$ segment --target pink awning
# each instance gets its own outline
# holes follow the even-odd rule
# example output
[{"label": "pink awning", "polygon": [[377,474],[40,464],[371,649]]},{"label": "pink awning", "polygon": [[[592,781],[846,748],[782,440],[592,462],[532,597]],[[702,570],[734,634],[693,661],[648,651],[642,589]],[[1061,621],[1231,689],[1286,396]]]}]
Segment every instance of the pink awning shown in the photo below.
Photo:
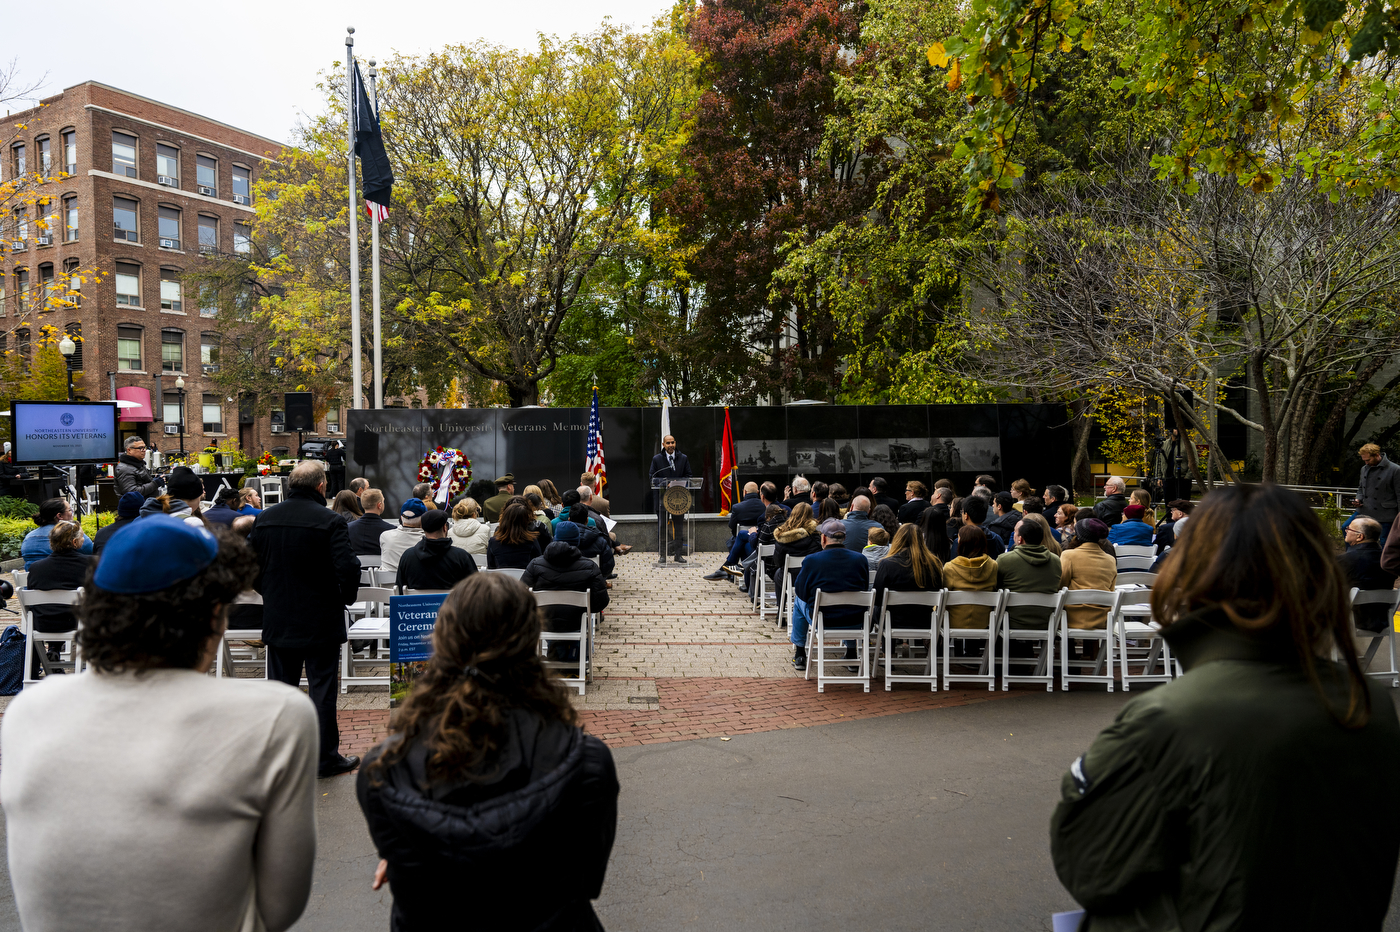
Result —
[{"label": "pink awning", "polygon": [[119,387],[116,392],[117,399],[129,401],[137,403],[139,407],[119,409],[119,421],[124,422],[153,422],[150,389],[135,386]]}]

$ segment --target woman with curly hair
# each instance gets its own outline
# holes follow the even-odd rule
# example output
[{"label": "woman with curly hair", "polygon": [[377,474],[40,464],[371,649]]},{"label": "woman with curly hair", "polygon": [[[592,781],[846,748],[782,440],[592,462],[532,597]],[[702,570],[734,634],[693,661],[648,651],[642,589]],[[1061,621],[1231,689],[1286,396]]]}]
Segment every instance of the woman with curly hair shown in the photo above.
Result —
[{"label": "woman with curly hair", "polygon": [[[484,929],[601,930],[590,902],[600,893],[616,829],[618,783],[611,753],[601,741],[583,733],[564,691],[545,669],[538,650],[542,615],[527,587],[501,574],[475,574],[454,587],[440,609],[432,637],[433,654],[395,718],[389,738],[369,753],[357,779],[358,798],[380,858],[373,885],[378,890],[387,880],[393,893],[391,928],[398,932],[461,927],[464,903],[470,903],[471,927]],[[541,874],[541,865],[557,862],[567,852],[568,869]]]}]

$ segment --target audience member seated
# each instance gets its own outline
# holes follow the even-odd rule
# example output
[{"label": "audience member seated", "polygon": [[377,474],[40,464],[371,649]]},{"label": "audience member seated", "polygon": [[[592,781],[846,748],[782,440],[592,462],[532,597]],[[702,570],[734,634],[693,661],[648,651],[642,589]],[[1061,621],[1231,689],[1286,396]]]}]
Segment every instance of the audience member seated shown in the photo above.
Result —
[{"label": "audience member seated", "polygon": [[252,586],[258,567],[248,546],[220,529],[214,532],[168,517],[151,515],[112,539],[85,590],[78,650],[95,673],[60,677],[17,696],[4,713],[4,773],[0,791],[11,849],[10,876],[19,923],[28,929],[168,930],[173,929],[289,929],[301,915],[311,890],[316,848],[317,713],[305,693],[281,683],[207,676],[219,649],[227,605]]},{"label": "audience member seated", "polygon": [[815,511],[816,518],[819,524],[827,520],[841,520],[841,514],[839,505],[828,496],[821,499]]},{"label": "audience member seated", "polygon": [[482,502],[483,517],[489,522],[499,522],[502,511],[514,495],[514,475],[509,473],[496,478],[495,483],[496,493]]},{"label": "audience member seated", "polygon": [[[870,498],[863,494],[857,494],[852,500],[850,508],[844,520],[846,531],[846,544],[849,549],[860,551],[866,546],[868,530],[884,526],[870,516],[872,504]],[[891,539],[886,528],[887,541]]]},{"label": "audience member seated", "polygon": [[[982,495],[971,495],[963,500],[963,523],[980,527],[985,534],[984,552],[993,560],[1006,550],[1006,543],[995,533],[989,530],[987,518],[989,507],[987,500]],[[953,545],[952,553],[956,558],[960,544],[955,541]],[[959,531],[959,541],[961,536]]]},{"label": "audience member seated", "polygon": [[899,523],[895,509],[883,504],[876,504],[871,513],[871,519],[886,530],[892,540],[897,531]]},{"label": "audience member seated", "polygon": [[477,566],[471,554],[453,544],[447,532],[448,515],[442,510],[426,511],[421,520],[422,539],[398,559],[396,586],[415,589],[451,589],[454,585],[477,571]]},{"label": "audience member seated", "polygon": [[[433,631],[433,654],[394,717],[389,738],[369,753],[357,781],[358,798],[381,861],[375,873],[374,889],[388,882],[394,895],[390,925],[399,932],[448,929],[463,925],[464,892],[471,890],[471,926],[482,929],[601,930],[590,903],[602,889],[616,827],[618,783],[609,748],[577,727],[577,715],[561,687],[542,664],[538,651],[541,619],[533,597],[521,583],[495,574],[480,574],[447,596]],[[564,851],[568,866],[543,880],[539,871],[525,866],[557,862]]]},{"label": "audience member seated", "polygon": [[851,493],[840,483],[831,483],[829,489],[829,494],[831,498],[835,500],[840,508],[843,519],[849,510],[851,502]]},{"label": "audience member seated", "polygon": [[993,497],[992,504],[993,516],[987,520],[983,526],[985,530],[996,535],[1009,548],[1014,546],[1014,530],[1021,517],[1021,513],[1014,508],[1015,501],[1009,492],[998,492]]},{"label": "audience member seated", "polygon": [[337,492],[332,502],[332,510],[343,517],[348,522],[353,521],[364,515],[361,499],[348,489]]},{"label": "audience member seated", "polygon": [[580,487],[587,487],[590,495],[586,502],[591,510],[605,517],[610,517],[610,502],[599,494],[597,484],[597,476],[590,472],[585,472],[580,475],[579,483]]},{"label": "audience member seated", "polygon": [[420,521],[427,510],[425,505],[419,498],[409,498],[401,506],[398,526],[382,533],[379,541],[381,561],[380,568],[384,570],[396,571],[401,555],[416,545],[422,539],[423,533]]},{"label": "audience member seated", "polygon": [[1008,492],[1013,500],[1013,508],[1018,512],[1025,514],[1025,501],[1034,496],[1035,492],[1026,479],[1022,478],[1013,481]]},{"label": "audience member seated", "polygon": [[[793,663],[796,668],[805,670],[808,629],[811,625],[817,589],[830,593],[869,591],[869,564],[861,554],[847,549],[844,544],[845,526],[838,520],[829,520],[820,526],[821,549],[806,558],[794,583],[795,596],[790,635],[795,648]],[[828,628],[860,624],[862,609],[852,606],[843,606],[824,611],[824,623]],[[847,646],[846,659],[856,658],[856,645],[851,641]]]},{"label": "audience member seated", "polygon": [[989,475],[983,474],[976,476],[974,484],[973,494],[977,494],[979,489],[983,489],[989,497],[994,495],[998,490],[998,485],[995,479]]},{"label": "audience member seated", "polygon": [[760,485],[759,491],[761,500],[765,506],[765,515],[767,506],[773,504],[779,504],[784,510],[785,514],[790,514],[791,509],[785,504],[779,500],[780,496],[776,485],[770,481],[766,481]]},{"label": "audience member seated", "polygon": [[1037,495],[1032,494],[1015,503],[1018,509],[1022,514],[1031,514],[1042,515],[1044,507],[1043,500]]},{"label": "audience member seated", "polygon": [[[50,555],[35,562],[29,571],[26,586],[30,591],[75,590],[82,587],[92,560],[80,551],[82,532],[76,523],[61,520],[54,526],[50,539],[53,549]],[[35,632],[72,632],[77,626],[77,621],[69,607],[41,604],[32,609]],[[57,652],[51,651],[49,657],[52,661],[57,659]]]},{"label": "audience member seated", "polygon": [[1179,499],[1168,503],[1167,517],[1157,526],[1154,539],[1156,544],[1158,557],[1162,555],[1174,545],[1176,537],[1176,525],[1189,514],[1195,505],[1189,500]]},{"label": "audience member seated", "polygon": [[558,516],[559,511],[563,504],[560,494],[552,481],[548,479],[541,479],[537,484],[542,496],[545,508],[550,515],[550,520]]},{"label": "audience member seated", "polygon": [[936,503],[921,515],[919,526],[926,546],[941,565],[946,564],[951,558],[951,543],[947,532],[950,519],[948,506]]},{"label": "audience member seated", "polygon": [[[568,520],[573,506],[581,503],[581,497],[576,489],[570,489],[563,494],[559,512],[551,521],[551,532],[563,520]],[[596,530],[602,530],[602,523],[590,515],[588,519],[588,526]]]},{"label": "audience member seated", "polygon": [[[473,498],[480,505],[496,494],[496,486],[491,480],[482,478],[472,480],[464,496],[458,496]],[[483,508],[483,521],[485,521],[485,513]],[[541,488],[543,488],[543,483],[547,480],[542,480]],[[548,487],[553,488],[552,483]]]},{"label": "audience member seated", "polygon": [[[55,524],[60,521],[71,522],[75,521],[71,506],[67,500],[62,498],[53,498],[43,502],[33,520],[39,526],[28,532],[21,542],[20,555],[24,560],[24,569],[29,570],[37,561],[46,557],[52,552],[49,538]],[[78,549],[84,554],[93,554],[94,542],[80,532],[81,538]]]},{"label": "audience member seated", "polygon": [[1053,534],[1049,524],[1040,512],[1038,511],[1023,515],[1022,521],[1036,524],[1042,529],[1042,543],[1051,554],[1058,556],[1062,553],[1063,548]]},{"label": "audience member seated", "polygon": [[432,483],[428,482],[420,482],[413,487],[411,497],[417,498],[423,502],[426,508],[431,510],[437,506],[430,500],[430,494],[432,490]]},{"label": "audience member seated", "polygon": [[487,556],[487,569],[512,568],[525,569],[531,561],[543,554],[543,547],[540,541],[540,533],[534,526],[534,517],[526,503],[509,501],[502,510],[496,530],[488,543]]},{"label": "audience member seated", "polygon": [[349,482],[348,489],[359,497],[370,487],[368,480],[362,477],[357,477]]},{"label": "audience member seated", "polygon": [[[571,506],[567,522],[560,521],[561,529],[566,524],[571,524],[579,528],[578,538],[575,545],[585,557],[598,557],[601,570],[605,579],[615,578],[615,558],[610,541],[603,533],[588,526],[589,512],[586,506],[581,502]],[[541,542],[547,546],[548,539]]]},{"label": "audience member seated", "polygon": [[235,519],[240,516],[239,508],[240,493],[232,488],[224,487],[219,489],[215,497],[216,501],[215,506],[204,513],[204,519],[212,525],[216,524],[230,526]]},{"label": "audience member seated", "polygon": [[809,504],[815,515],[815,506],[812,500],[809,481],[804,477],[800,475],[794,478],[789,489],[789,496],[782,504],[790,511],[800,504]]},{"label": "audience member seated", "polygon": [[394,530],[394,525],[383,519],[384,499],[382,491],[378,489],[367,488],[360,493],[360,503],[365,512],[362,516],[349,523],[348,530],[353,551],[358,556],[379,556],[381,552],[381,541],[385,533]]},{"label": "audience member seated", "polygon": [[[998,587],[1012,592],[1025,593],[1056,593],[1061,587],[1062,568],[1061,558],[1048,550],[1044,542],[1046,532],[1042,523],[1025,520],[1018,523],[1014,530],[1016,547],[996,558]],[[1045,629],[1049,626],[1051,609],[1034,606],[1018,606],[1008,610],[1009,627],[1016,629]]]},{"label": "audience member seated", "polygon": [[[1358,516],[1345,527],[1344,538],[1349,549],[1337,559],[1346,576],[1348,585],[1361,591],[1394,589],[1396,576],[1380,567],[1381,547],[1381,524],[1372,517]],[[1362,605],[1353,610],[1357,628],[1376,632],[1385,630],[1393,620],[1384,605]]]},{"label": "audience member seated", "polygon": [[118,503],[116,520],[111,524],[102,527],[98,530],[94,539],[93,554],[100,554],[107,543],[116,532],[132,523],[138,515],[144,500],[139,492],[133,491],[122,496]]},{"label": "audience member seated", "polygon": [[[900,526],[885,558],[880,560],[874,582],[876,619],[882,618],[884,591],[937,591],[944,586],[943,564],[926,546],[923,534],[915,524]],[[895,606],[890,611],[892,627],[928,628],[932,612],[918,606]]]},{"label": "audience member seated", "polygon": [[246,486],[239,490],[240,514],[256,517],[262,510],[262,502],[259,490],[252,486]]},{"label": "audience member seated", "polygon": [[775,550],[774,555],[774,592],[781,596],[786,574],[783,569],[787,556],[805,557],[822,549],[816,523],[810,505],[800,501],[792,510],[783,524],[774,531]]},{"label": "audience member seated", "polygon": [[453,546],[460,548],[475,556],[482,556],[486,554],[491,531],[480,519],[480,507],[474,498],[467,497],[459,500],[453,508],[450,535]]},{"label": "audience member seated", "polygon": [[[993,591],[997,588],[998,564],[985,550],[990,537],[981,527],[969,522],[959,529],[956,549],[958,554],[943,567],[944,586],[953,591]],[[974,605],[951,606],[948,610],[950,628],[987,628],[991,609]]]},{"label": "audience member seated", "polygon": [[1109,528],[1120,522],[1123,510],[1128,503],[1126,497],[1126,482],[1122,477],[1109,477],[1104,486],[1105,499],[1094,505],[1092,515]]},{"label": "audience member seated", "polygon": [[1062,547],[1068,547],[1073,539],[1073,531],[1079,510],[1077,506],[1071,503],[1063,502],[1056,508],[1054,515],[1054,526]]},{"label": "audience member seated", "polygon": [[881,560],[887,555],[890,549],[890,539],[883,527],[876,526],[870,529],[867,538],[868,542],[861,552],[868,562],[872,570],[876,569]]},{"label": "audience member seated", "polygon": [[549,510],[545,508],[543,495],[537,486],[528,486],[523,497],[531,510],[538,525],[549,532],[548,537],[552,540],[552,523],[554,516]]},{"label": "audience member seated", "polygon": [[1067,503],[1069,494],[1063,486],[1055,485],[1048,485],[1044,491],[1042,513],[1053,528],[1055,525],[1055,517],[1060,505]]},{"label": "audience member seated", "polygon": [[[883,477],[875,477],[870,480],[868,487],[872,503],[872,509],[883,505],[889,508],[892,514],[897,515],[899,509],[906,503],[902,500],[889,492],[889,484]],[[893,535],[897,529],[897,518],[896,525],[893,529],[887,528]]]},{"label": "audience member seated", "polygon": [[740,590],[750,595],[752,601],[757,599],[757,588],[753,584],[755,570],[763,573],[771,580],[776,574],[775,556],[771,555],[763,558],[763,567],[757,567],[759,548],[770,545],[776,546],[775,533],[787,520],[788,514],[779,503],[768,504],[762,523],[757,528],[754,552],[744,561],[743,578]]},{"label": "audience member seated", "polygon": [[728,554],[719,569],[702,577],[707,580],[718,580],[740,575],[742,563],[755,546],[758,524],[762,522],[765,507],[759,493],[758,483],[750,482],[743,487],[743,498],[731,508],[728,519],[731,536]]},{"label": "audience member seated", "polygon": [[[559,527],[557,536],[550,542],[542,556],[532,559],[520,580],[530,589],[540,591],[574,591],[590,593],[589,602],[591,612],[602,612],[610,602],[609,586],[600,568],[577,546],[581,538],[582,526],[571,521],[565,521]],[[545,630],[563,632],[580,630],[582,611],[566,606],[548,606],[543,609]]]},{"label": "audience member seated", "polygon": [[928,498],[928,489],[922,481],[913,480],[906,484],[905,494],[906,500],[897,511],[897,519],[900,524],[916,523],[922,514],[931,504]]},{"label": "audience member seated", "polygon": [[[1116,585],[1117,567],[1115,550],[1107,540],[1109,528],[1095,517],[1079,519],[1075,525],[1073,545],[1061,552],[1061,587],[1076,590],[1092,589],[1112,591]],[[1092,629],[1105,627],[1108,609],[1096,606],[1071,606],[1066,609],[1069,629]]]},{"label": "audience member seated", "polygon": [[1153,542],[1153,527],[1143,521],[1144,508],[1135,502],[1124,507],[1121,522],[1110,527],[1108,539],[1113,545],[1150,546]]}]

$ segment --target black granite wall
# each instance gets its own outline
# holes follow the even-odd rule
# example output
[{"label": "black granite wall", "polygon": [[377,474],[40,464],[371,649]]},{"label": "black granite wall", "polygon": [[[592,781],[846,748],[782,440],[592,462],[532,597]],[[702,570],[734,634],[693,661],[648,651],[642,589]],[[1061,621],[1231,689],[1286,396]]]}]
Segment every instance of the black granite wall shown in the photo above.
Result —
[{"label": "black granite wall", "polygon": [[[879,475],[887,479],[898,497],[906,480],[950,478],[962,495],[969,491],[977,473],[991,474],[1005,487],[1014,479],[1025,478],[1038,490],[1051,483],[1069,485],[1072,437],[1063,405],[978,405],[734,407],[729,410],[738,454],[740,482],[772,480],[782,489],[796,474],[853,487]],[[517,489],[549,477],[562,491],[575,486],[584,465],[589,411],[585,408],[444,409],[353,410],[349,412],[347,477],[364,476],[388,498],[387,516],[410,493],[420,459],[437,445],[460,448],[472,460],[474,479],[514,473]],[[649,463],[660,447],[660,408],[603,408],[601,412],[609,480],[608,495],[614,515],[650,513]],[[701,512],[718,511],[718,474],[725,408],[670,408],[671,428],[694,473],[707,481],[699,501]],[[378,434],[378,462],[361,463],[368,433]]]}]

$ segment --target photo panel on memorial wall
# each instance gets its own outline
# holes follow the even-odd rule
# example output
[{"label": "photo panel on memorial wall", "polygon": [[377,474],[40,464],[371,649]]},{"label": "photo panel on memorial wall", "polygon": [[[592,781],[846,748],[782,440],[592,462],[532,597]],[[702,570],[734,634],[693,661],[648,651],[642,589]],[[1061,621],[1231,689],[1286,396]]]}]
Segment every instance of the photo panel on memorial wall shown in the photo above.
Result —
[{"label": "photo panel on memorial wall", "polygon": [[1001,444],[1000,437],[985,437],[933,437],[928,440],[930,471],[937,477],[960,472],[991,473],[1002,470]]},{"label": "photo panel on memorial wall", "polygon": [[788,472],[792,475],[803,475],[811,479],[833,475],[837,472],[836,446],[833,440],[800,440],[789,442]]}]

